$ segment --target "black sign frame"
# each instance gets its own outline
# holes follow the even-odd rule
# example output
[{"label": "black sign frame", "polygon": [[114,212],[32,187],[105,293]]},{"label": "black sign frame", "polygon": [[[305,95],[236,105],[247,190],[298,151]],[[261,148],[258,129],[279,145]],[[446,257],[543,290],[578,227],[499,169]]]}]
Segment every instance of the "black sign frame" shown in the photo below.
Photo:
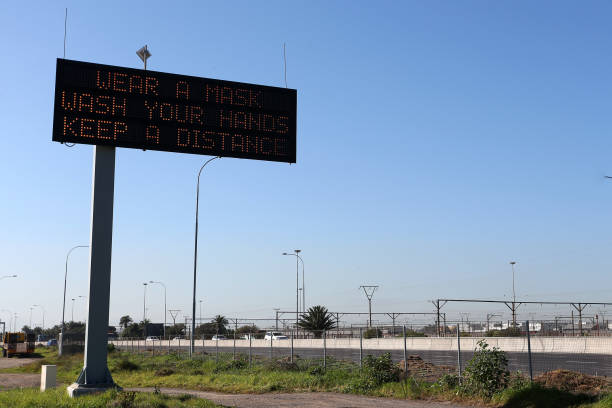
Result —
[{"label": "black sign frame", "polygon": [[69,60],[57,58],[53,129],[52,140],[61,143],[77,143],[220,156],[292,163],[296,162],[297,108],[297,90],[251,84]]}]

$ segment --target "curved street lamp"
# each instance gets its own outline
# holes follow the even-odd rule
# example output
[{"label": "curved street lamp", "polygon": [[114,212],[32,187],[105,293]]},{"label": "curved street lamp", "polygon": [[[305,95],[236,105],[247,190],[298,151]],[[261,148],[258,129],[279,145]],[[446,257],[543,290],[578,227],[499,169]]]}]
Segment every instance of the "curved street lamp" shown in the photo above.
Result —
[{"label": "curved street lamp", "polygon": [[45,309],[42,305],[36,304],[35,304],[31,306],[34,307],[40,307],[42,311],[42,328],[44,331],[45,325]]},{"label": "curved street lamp", "polygon": [[296,331],[298,326],[299,318],[299,264],[298,260],[302,262],[302,300],[304,312],[305,312],[305,299],[304,268],[304,263],[302,259],[299,254],[302,250],[296,249],[293,254],[284,252],[282,255],[289,256],[296,256]]},{"label": "curved street lamp", "polygon": [[69,257],[73,250],[80,248],[88,248],[88,245],[77,245],[70,249],[66,255],[64,287],[63,298],[62,321],[58,353],[61,357],[63,350],[63,341],[65,326],[65,313],[66,293],[67,279],[68,265],[68,261]]},{"label": "curved street lamp", "polygon": [[195,230],[194,251],[194,262],[193,285],[192,314],[192,323],[190,339],[190,347],[189,354],[191,358],[194,352],[195,342],[194,338],[195,332],[196,306],[196,292],[197,270],[197,253],[198,227],[199,205],[200,178],[203,168],[211,162],[211,161],[222,158],[219,156],[208,159],[203,165],[202,165],[198,173],[197,181],[196,196]]}]

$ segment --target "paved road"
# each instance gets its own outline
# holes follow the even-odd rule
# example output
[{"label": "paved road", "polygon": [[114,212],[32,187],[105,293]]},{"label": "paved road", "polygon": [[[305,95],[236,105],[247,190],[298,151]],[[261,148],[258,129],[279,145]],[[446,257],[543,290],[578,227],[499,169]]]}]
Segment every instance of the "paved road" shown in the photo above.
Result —
[{"label": "paved road", "polygon": [[[344,408],[348,407],[355,408],[460,408],[464,406],[448,402],[433,402],[369,397],[347,394],[342,394],[322,392],[312,393],[278,393],[256,394],[222,394],[218,393],[167,388],[160,388],[161,393],[168,395],[183,395],[187,394],[206,399],[227,407],[246,408],[288,408],[292,407],[309,408]],[[130,388],[129,391],[148,392],[153,392],[153,388]]]},{"label": "paved road", "polygon": [[[532,353],[533,375],[556,369],[566,369],[593,375],[612,377],[612,355],[607,355],[576,353]],[[408,355],[418,355],[424,360],[437,365],[457,366],[457,351],[408,350]],[[508,352],[510,370],[515,371],[519,370],[525,373],[529,373],[529,363],[527,353]],[[358,362],[360,357],[358,349],[327,349],[327,356],[339,360]],[[300,358],[323,359],[323,350],[318,348],[296,348],[293,353]],[[364,350],[364,356],[368,354],[379,355],[390,352],[394,361],[399,361],[403,359],[403,350]],[[278,358],[290,356],[291,352],[290,348],[273,347],[271,356]],[[270,357],[270,349],[262,347],[252,347],[251,356]],[[461,351],[463,369],[473,355],[473,351]],[[218,347],[219,353],[233,353],[233,348],[229,340],[230,345]],[[249,348],[236,347],[236,352],[245,355],[249,355]],[[175,347],[170,348],[175,351],[179,350],[183,353],[188,353],[188,346],[182,346],[181,348]],[[216,347],[207,347],[203,350],[209,354],[215,355]],[[168,347],[156,345],[157,352],[168,352]],[[202,347],[196,347],[196,354],[202,353]],[[122,348],[131,350],[130,346]],[[151,349],[151,345],[146,347]]]},{"label": "paved road", "polygon": [[[13,388],[26,387],[36,387],[40,385],[40,374],[18,374],[0,373],[0,391]],[[0,369],[17,367],[29,364],[41,359],[39,358],[14,358],[0,358]]]}]

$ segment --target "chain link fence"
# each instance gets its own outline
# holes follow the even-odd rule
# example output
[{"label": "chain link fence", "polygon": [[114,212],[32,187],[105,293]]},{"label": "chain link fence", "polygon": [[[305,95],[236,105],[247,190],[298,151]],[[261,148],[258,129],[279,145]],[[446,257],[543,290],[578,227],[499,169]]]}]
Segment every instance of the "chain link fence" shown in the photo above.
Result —
[{"label": "chain link fence", "polygon": [[[525,375],[535,376],[554,370],[563,369],[596,376],[612,376],[612,337],[584,336],[580,337],[564,336],[539,336],[528,330],[517,330],[518,335],[511,337],[492,337],[478,336],[458,330],[462,327],[457,323],[444,337],[416,336],[414,331],[404,326],[396,327],[394,336],[385,335],[382,328],[351,328],[304,332],[291,330],[248,333],[241,336],[229,335],[195,340],[192,358],[212,359],[220,363],[239,359],[251,365],[264,363],[285,364],[295,364],[304,369],[319,367],[323,369],[339,368],[348,369],[358,369],[368,355],[377,357],[389,352],[392,359],[411,375],[432,381],[447,373],[462,373],[478,346],[478,341],[484,339],[490,347],[496,347],[507,353],[510,372],[519,371]],[[121,350],[152,355],[173,354],[190,357],[190,338],[177,338],[172,339],[144,338],[121,338],[108,341]],[[529,322],[523,322],[520,327],[532,327]]]}]

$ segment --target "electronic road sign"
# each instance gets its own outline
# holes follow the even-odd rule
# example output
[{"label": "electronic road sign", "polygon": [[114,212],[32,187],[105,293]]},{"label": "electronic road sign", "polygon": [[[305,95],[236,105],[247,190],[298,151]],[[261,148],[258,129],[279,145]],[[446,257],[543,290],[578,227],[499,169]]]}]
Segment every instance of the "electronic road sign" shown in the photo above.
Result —
[{"label": "electronic road sign", "polygon": [[297,90],[180,75],[67,60],[58,58],[57,63],[53,132],[52,141],[133,148],[294,163],[296,159]]}]

